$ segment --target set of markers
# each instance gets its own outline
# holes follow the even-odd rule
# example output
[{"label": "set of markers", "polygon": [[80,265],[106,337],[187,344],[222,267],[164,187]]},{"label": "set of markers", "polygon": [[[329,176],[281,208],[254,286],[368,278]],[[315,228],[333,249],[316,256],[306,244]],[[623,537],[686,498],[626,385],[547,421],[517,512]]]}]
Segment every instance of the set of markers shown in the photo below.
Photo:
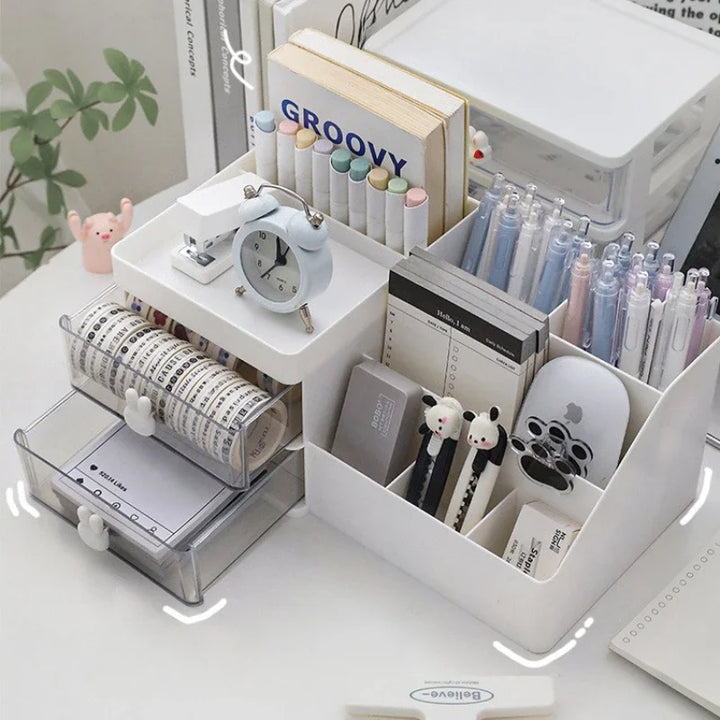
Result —
[{"label": "set of markers", "polygon": [[593,259],[592,248],[583,248],[572,264],[569,298],[563,330],[564,338],[658,389],[664,390],[698,355],[706,323],[716,312],[718,300],[706,285],[710,272],[705,268],[688,270],[687,275],[674,271],[674,255],[668,252],[658,259],[658,243],[647,242],[646,253],[629,254],[634,237],[627,232],[620,243],[608,243],[599,261]]},{"label": "set of markers", "polygon": [[506,181],[502,173],[497,173],[492,184],[481,200],[461,264],[462,268],[515,297],[534,306],[547,314],[567,297],[569,286],[569,252],[576,253],[581,243],[587,239],[590,219],[582,217],[576,230],[570,220],[563,218],[564,200],[556,197],[551,212],[544,213],[542,204],[536,200],[537,186],[528,183],[523,192]]},{"label": "set of markers", "polygon": [[295,191],[317,210],[341,222],[400,253],[407,254],[413,246],[426,246],[428,240],[429,206],[427,194],[422,188],[410,188],[406,179],[391,176],[382,166],[373,168],[368,160],[362,157],[354,158],[347,148],[336,148],[327,138],[319,138],[312,129],[302,127],[299,123],[286,119],[277,124],[272,112],[264,109],[255,115],[255,150],[257,174],[269,181]]}]

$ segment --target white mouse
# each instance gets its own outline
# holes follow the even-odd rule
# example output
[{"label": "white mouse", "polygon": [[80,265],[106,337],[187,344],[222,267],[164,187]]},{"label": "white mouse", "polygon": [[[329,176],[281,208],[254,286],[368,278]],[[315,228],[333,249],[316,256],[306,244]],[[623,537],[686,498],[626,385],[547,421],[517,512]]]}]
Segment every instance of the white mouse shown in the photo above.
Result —
[{"label": "white mouse", "polygon": [[516,421],[514,432],[510,439],[511,448],[517,453],[520,467],[525,475],[533,481],[552,486],[563,493],[572,489],[574,476],[580,476],[602,488],[606,486],[618,465],[629,417],[629,399],[626,389],[618,377],[598,363],[588,359],[565,355],[550,361],[541,368],[528,391]]}]

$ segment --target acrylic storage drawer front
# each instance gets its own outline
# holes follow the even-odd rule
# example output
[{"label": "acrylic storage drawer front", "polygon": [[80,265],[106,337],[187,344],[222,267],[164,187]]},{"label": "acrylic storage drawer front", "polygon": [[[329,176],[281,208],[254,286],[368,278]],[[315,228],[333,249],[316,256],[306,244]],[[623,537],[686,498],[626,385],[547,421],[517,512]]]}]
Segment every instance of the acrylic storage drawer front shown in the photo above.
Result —
[{"label": "acrylic storage drawer front", "polygon": [[[188,460],[163,446],[153,437],[137,440],[148,444],[149,452],[159,451],[172,454],[198,482],[212,482],[226,494],[221,507],[189,536],[168,545],[139,525],[129,523],[127,517],[114,507],[110,497],[99,499],[68,474],[70,461],[112,428],[124,426],[114,414],[74,391],[26,429],[16,431],[15,437],[32,495],[74,525],[78,525],[77,504],[86,502],[101,517],[109,531],[109,550],[184,602],[190,604],[202,603],[204,592],[234,561],[304,495],[302,452],[279,452],[245,492],[231,491]],[[77,492],[74,498],[58,489],[60,482],[76,484]],[[78,538],[77,552],[89,551]],[[153,548],[149,550],[146,541],[152,541]]]},{"label": "acrylic storage drawer front", "polygon": [[[245,379],[256,385],[262,383],[271,397],[250,410],[236,429],[231,429],[232,417],[225,423],[180,399],[175,393],[144,376],[134,367],[120,360],[117,350],[112,354],[103,350],[78,332],[79,325],[90,309],[105,301],[125,305],[125,294],[114,286],[72,317],[64,315],[59,320],[66,343],[66,351],[72,386],[122,416],[126,405],[123,391],[130,386],[152,399],[152,410],[155,421],[154,436],[211,473],[228,486],[239,489],[247,488],[255,475],[262,470],[268,460],[302,431],[302,419],[300,386],[285,386],[263,378],[254,368],[241,371]],[[175,417],[183,417],[183,428],[204,428],[203,438],[215,438],[216,442],[205,441],[214,452],[192,441],[200,436],[200,431],[185,436],[165,422],[164,410],[173,407]],[[114,384],[114,391],[110,389],[109,384]]]}]

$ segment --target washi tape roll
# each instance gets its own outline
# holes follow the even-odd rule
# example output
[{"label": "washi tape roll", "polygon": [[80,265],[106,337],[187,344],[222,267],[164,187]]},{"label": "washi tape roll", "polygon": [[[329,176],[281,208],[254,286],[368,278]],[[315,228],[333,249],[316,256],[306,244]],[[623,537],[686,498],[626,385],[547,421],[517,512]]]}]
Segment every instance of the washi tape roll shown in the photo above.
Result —
[{"label": "washi tape roll", "polygon": [[[155,418],[215,459],[242,472],[245,455],[248,459],[248,471],[252,472],[269,460],[279,447],[287,429],[287,408],[269,393],[232,369],[243,367],[261,381],[266,388],[276,392],[283,387],[267,376],[258,373],[231,354],[134,297],[127,296],[128,309],[114,303],[105,303],[89,309],[77,324],[76,336],[71,342],[70,358],[75,371],[83,373],[121,397],[130,386],[148,398]],[[217,357],[213,358],[198,349],[197,344]]]}]

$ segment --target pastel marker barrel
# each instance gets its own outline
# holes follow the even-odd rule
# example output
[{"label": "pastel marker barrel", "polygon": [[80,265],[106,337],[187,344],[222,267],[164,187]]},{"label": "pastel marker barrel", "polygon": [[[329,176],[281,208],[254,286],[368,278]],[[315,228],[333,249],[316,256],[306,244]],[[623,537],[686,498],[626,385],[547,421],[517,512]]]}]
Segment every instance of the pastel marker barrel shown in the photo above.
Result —
[{"label": "pastel marker barrel", "polygon": [[374,168],[367,176],[366,198],[367,220],[367,235],[378,242],[385,243],[385,193],[387,189],[389,180],[389,172],[383,168]]},{"label": "pastel marker barrel", "polygon": [[301,126],[296,122],[288,120],[284,120],[279,123],[277,134],[277,181],[279,185],[291,190],[295,190],[295,138]]},{"label": "pastel marker barrel", "polygon": [[365,234],[366,230],[366,178],[371,169],[370,162],[364,158],[356,158],[351,161],[348,179],[348,192],[349,224],[351,228]]},{"label": "pastel marker barrel", "polygon": [[403,246],[404,254],[408,255],[414,246],[427,247],[429,225],[429,203],[427,194],[423,188],[411,188],[406,192],[403,223]]},{"label": "pastel marker barrel", "polygon": [[405,179],[398,177],[394,177],[389,180],[385,198],[385,242],[387,246],[399,253],[404,253],[403,226],[403,216],[404,212],[405,198],[408,188],[408,183]]},{"label": "pastel marker barrel", "polygon": [[347,224],[349,216],[348,209],[348,188],[347,175],[349,171],[352,157],[348,149],[340,148],[333,151],[330,161],[330,213],[332,217],[342,223]]},{"label": "pastel marker barrel", "polygon": [[312,206],[323,214],[330,214],[330,159],[334,146],[329,140],[322,138],[314,142],[312,154]]},{"label": "pastel marker barrel", "polygon": [[263,110],[254,115],[255,133],[255,150],[256,170],[258,175],[267,181],[274,184],[277,182],[277,153],[276,124],[274,114],[267,110]]},{"label": "pastel marker barrel", "polygon": [[295,174],[295,189],[298,194],[309,203],[312,199],[312,148],[317,139],[317,135],[311,130],[307,128],[303,128],[296,133],[295,146],[294,170]]}]

